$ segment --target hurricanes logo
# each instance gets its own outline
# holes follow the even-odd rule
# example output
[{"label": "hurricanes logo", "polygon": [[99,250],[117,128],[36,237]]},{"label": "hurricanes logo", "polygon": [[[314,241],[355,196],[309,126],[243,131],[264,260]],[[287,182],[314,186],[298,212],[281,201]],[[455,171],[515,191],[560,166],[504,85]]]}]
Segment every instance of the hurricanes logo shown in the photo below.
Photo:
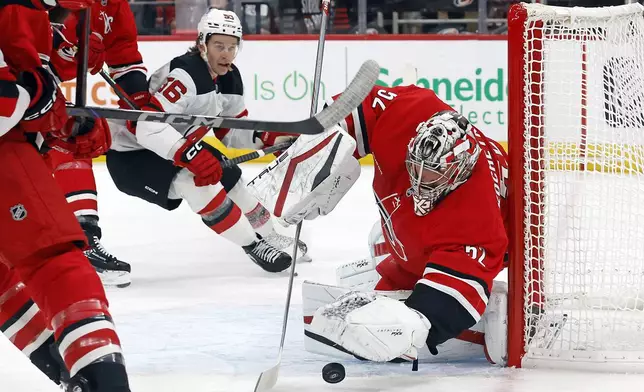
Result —
[{"label": "hurricanes logo", "polygon": [[108,34],[112,31],[111,27],[111,23],[114,21],[113,17],[107,15],[106,11],[101,11],[100,13],[101,17],[100,17],[104,22],[104,34]]},{"label": "hurricanes logo", "polygon": [[393,227],[392,216],[398,209],[400,207],[400,203],[392,203],[393,207],[390,212],[386,207],[385,201],[391,198],[399,198],[399,196],[395,193],[381,199],[374,190],[376,201],[381,217],[384,235],[388,239],[391,248],[399,259],[407,261],[407,257],[402,242],[397,237]]}]

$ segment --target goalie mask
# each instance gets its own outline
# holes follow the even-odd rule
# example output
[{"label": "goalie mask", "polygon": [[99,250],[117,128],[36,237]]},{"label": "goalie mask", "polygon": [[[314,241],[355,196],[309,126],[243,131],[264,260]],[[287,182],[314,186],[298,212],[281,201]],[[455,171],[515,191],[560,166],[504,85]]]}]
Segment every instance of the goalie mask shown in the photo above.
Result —
[{"label": "goalie mask", "polygon": [[462,115],[453,111],[442,111],[431,117],[428,121],[420,123],[416,129],[417,135],[410,140],[407,151],[406,166],[410,179],[411,187],[408,192],[413,197],[415,213],[420,216],[428,214],[431,210],[442,198],[462,184],[469,178],[476,163],[481,151],[471,131],[471,125]]}]

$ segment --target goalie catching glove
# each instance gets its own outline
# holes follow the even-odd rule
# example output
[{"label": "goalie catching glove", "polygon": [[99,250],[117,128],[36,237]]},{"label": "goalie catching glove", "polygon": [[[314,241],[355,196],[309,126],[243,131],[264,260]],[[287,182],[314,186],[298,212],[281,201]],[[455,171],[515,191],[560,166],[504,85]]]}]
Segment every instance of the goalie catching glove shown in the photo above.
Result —
[{"label": "goalie catching glove", "polygon": [[386,362],[400,357],[409,360],[417,359],[419,349],[425,345],[431,325],[428,319],[417,311],[406,306],[403,302],[373,293],[353,291],[339,297],[335,302],[318,308],[313,317],[311,325],[311,331],[332,341],[358,357],[377,362]]}]

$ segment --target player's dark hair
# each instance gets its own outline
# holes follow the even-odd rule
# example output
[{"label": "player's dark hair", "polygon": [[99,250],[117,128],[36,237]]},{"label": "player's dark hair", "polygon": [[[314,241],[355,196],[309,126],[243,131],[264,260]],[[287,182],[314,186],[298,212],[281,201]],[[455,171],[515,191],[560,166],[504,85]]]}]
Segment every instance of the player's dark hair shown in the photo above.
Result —
[{"label": "player's dark hair", "polygon": [[[199,53],[199,35],[195,40],[195,44],[189,48],[187,52],[191,54]],[[207,42],[210,37],[208,36],[206,39],[206,45],[207,43]]]}]

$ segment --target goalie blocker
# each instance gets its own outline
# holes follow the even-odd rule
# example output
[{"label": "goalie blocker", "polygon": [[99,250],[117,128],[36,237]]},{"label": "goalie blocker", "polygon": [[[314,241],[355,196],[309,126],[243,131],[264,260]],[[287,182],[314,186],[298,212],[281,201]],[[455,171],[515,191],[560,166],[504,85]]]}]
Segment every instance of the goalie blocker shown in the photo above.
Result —
[{"label": "goalie blocker", "polygon": [[270,164],[252,180],[248,184],[250,190],[278,219],[284,226],[296,224],[305,219],[313,219],[331,212],[343,196],[357,180],[360,174],[360,163],[352,156],[357,144],[340,126],[336,126],[318,135],[301,135],[293,145]]}]

